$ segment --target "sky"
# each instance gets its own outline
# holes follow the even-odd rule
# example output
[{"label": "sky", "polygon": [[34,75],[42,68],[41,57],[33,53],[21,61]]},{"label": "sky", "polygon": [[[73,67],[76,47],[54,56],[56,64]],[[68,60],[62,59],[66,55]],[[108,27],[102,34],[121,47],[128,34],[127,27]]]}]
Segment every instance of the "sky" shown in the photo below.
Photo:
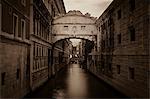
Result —
[{"label": "sky", "polygon": [[71,41],[73,46],[77,46],[79,43],[80,41],[81,43],[81,39],[70,39],[70,41]]},{"label": "sky", "polygon": [[69,10],[80,10],[83,14],[87,13],[87,12],[91,14],[91,16],[98,17],[100,16],[109,5],[113,0],[64,0],[64,2],[66,9],[67,13]]},{"label": "sky", "polygon": [[[71,10],[78,10],[82,12],[83,14],[88,13],[90,13],[92,17],[93,16],[99,18],[97,17],[101,17],[100,16],[104,11],[110,4],[113,0],[64,0],[65,8],[66,8],[66,12],[70,11]],[[74,46],[78,45],[81,40],[77,39],[70,39],[71,43],[72,41],[73,46]]]}]

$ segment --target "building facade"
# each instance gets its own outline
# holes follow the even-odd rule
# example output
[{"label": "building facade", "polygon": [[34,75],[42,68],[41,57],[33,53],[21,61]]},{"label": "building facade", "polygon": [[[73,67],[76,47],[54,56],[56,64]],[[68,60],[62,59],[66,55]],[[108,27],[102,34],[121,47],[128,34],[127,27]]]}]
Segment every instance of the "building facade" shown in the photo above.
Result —
[{"label": "building facade", "polygon": [[0,70],[1,75],[0,77],[1,81],[0,88],[0,97],[5,98],[10,98],[22,97],[32,90],[33,90],[41,85],[51,77],[51,63],[52,41],[51,43],[52,25],[53,17],[56,15],[61,14],[65,14],[65,9],[64,5],[63,0],[9,0],[1,0],[0,3],[0,55],[1,53]]},{"label": "building facade", "polygon": [[[30,20],[30,25],[31,45],[31,64],[30,68],[31,72],[30,76],[31,76],[30,80],[30,84],[31,84],[33,90],[41,85],[46,81],[47,81],[48,77],[51,77],[52,72],[51,65],[52,65],[51,61],[52,55],[51,57],[52,49],[52,25],[53,17],[57,14],[64,14],[65,9],[63,5],[63,1],[62,0],[56,1],[58,2],[51,0],[33,0],[32,2],[31,0],[30,15],[31,13]],[[56,11],[59,10],[59,12]]]},{"label": "building facade", "polygon": [[43,84],[43,82],[47,81],[48,77],[48,73],[49,61],[51,60],[47,60],[52,56],[50,56],[51,46],[51,28],[52,16],[49,12],[49,11],[42,0],[33,0],[33,3],[31,0],[30,15],[31,13],[30,20],[30,31],[31,39],[30,37],[31,45],[31,61],[30,72],[31,70],[30,78],[31,76],[30,80],[31,88],[34,89]]},{"label": "building facade", "polygon": [[50,14],[54,17],[60,14],[65,14],[66,12],[66,11],[63,0],[43,0],[44,3],[47,9],[49,10]]},{"label": "building facade", "polygon": [[60,14],[66,14],[66,11],[65,6],[63,0],[52,0],[53,4],[52,7],[54,11],[53,10],[53,15],[54,17],[59,15]]},{"label": "building facade", "polygon": [[30,30],[29,32],[30,22],[29,17],[30,13],[30,9],[29,8],[30,4],[30,0],[25,0],[27,1],[21,0],[1,0],[0,3],[0,39],[0,65],[1,81],[0,88],[0,97],[7,97],[5,98],[13,97],[13,98],[17,97],[21,97],[27,93],[29,92],[29,83],[30,77],[29,73],[30,69],[30,45],[29,40],[30,34],[29,36]]},{"label": "building facade", "polygon": [[150,22],[149,19],[150,18],[149,11],[149,4],[150,4],[149,0],[124,0],[126,1],[118,0],[114,0],[101,16],[99,18],[96,23],[97,29],[99,32],[99,39],[101,39],[99,42],[100,47],[99,50],[100,50],[99,54],[100,60],[99,65],[96,66],[94,73],[99,77],[117,89],[125,94],[130,97],[136,97],[145,98],[149,97],[149,73],[150,69],[149,64],[149,36],[150,38],[149,27]]}]

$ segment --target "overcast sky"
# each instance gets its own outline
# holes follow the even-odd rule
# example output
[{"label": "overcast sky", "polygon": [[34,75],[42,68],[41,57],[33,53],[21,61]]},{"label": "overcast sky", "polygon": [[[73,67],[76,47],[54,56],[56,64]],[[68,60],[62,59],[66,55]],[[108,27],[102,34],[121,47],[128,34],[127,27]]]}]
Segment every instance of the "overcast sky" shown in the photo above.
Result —
[{"label": "overcast sky", "polygon": [[89,13],[93,16],[95,17],[99,17],[103,12],[109,5],[113,0],[64,0],[65,5],[67,13],[69,10],[79,10],[84,14],[88,12]]}]

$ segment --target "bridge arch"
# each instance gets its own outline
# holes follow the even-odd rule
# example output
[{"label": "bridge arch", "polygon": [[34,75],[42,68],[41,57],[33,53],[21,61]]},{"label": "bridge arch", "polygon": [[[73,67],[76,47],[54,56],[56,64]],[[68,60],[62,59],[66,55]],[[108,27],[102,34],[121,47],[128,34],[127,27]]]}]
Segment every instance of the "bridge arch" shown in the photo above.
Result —
[{"label": "bridge arch", "polygon": [[77,37],[69,37],[67,38],[66,36],[65,38],[57,40],[57,41],[53,43],[53,46],[55,46],[55,44],[56,44],[63,40],[66,40],[69,39],[67,40],[72,39],[76,39],[87,40],[94,43],[95,42],[91,39],[92,40],[89,39]]},{"label": "bridge arch", "polygon": [[91,41],[96,40],[97,36],[97,31],[95,23],[96,19],[97,18],[92,17],[88,14],[83,15],[80,11],[79,11],[73,10],[75,11],[69,11],[67,14],[63,15],[56,16],[53,21],[52,35],[52,39],[53,43],[54,43],[62,39],[71,38],[75,38],[86,39]]}]

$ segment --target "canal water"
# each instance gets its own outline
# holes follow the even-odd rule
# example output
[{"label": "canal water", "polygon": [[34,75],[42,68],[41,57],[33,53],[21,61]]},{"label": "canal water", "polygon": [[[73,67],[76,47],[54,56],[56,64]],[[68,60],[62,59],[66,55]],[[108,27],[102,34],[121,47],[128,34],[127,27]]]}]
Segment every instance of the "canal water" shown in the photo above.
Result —
[{"label": "canal water", "polygon": [[56,76],[56,77],[50,80],[42,86],[33,92],[24,97],[27,98],[52,98],[57,99],[70,98],[80,99],[95,98],[125,98],[125,96],[107,84],[89,73],[89,72],[81,68],[80,68],[79,64],[71,64],[66,68],[60,71]]}]

